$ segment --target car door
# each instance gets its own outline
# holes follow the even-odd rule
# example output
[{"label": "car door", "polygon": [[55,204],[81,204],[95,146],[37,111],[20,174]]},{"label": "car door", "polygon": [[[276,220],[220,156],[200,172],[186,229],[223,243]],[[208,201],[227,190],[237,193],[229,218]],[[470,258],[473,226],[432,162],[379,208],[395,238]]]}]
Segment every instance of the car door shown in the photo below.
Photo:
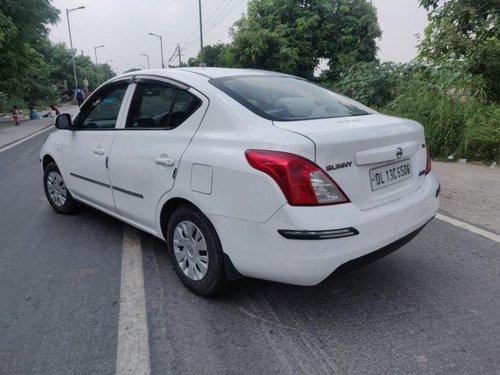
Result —
[{"label": "car door", "polygon": [[108,158],[116,131],[116,127],[124,116],[122,106],[128,85],[127,81],[122,81],[106,85],[88,99],[73,122],[72,130],[65,140],[63,148],[63,161],[67,179],[67,184],[73,195],[82,200],[116,214],[107,166]]},{"label": "car door", "polygon": [[182,155],[199,126],[208,105],[208,100],[201,95],[177,83],[159,80],[139,79],[136,83],[124,129],[116,134],[111,153],[109,163],[109,169],[115,204],[120,215],[144,227],[151,229],[155,228],[156,207],[161,197],[173,187],[176,169]]}]

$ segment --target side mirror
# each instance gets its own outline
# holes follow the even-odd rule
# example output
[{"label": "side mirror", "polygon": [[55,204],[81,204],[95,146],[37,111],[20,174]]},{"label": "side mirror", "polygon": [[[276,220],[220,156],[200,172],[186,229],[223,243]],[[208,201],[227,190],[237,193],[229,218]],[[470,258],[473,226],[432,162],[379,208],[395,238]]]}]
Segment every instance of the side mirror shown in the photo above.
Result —
[{"label": "side mirror", "polygon": [[55,122],[55,127],[59,129],[66,130],[71,129],[72,122],[71,117],[69,114],[65,113],[57,116]]}]

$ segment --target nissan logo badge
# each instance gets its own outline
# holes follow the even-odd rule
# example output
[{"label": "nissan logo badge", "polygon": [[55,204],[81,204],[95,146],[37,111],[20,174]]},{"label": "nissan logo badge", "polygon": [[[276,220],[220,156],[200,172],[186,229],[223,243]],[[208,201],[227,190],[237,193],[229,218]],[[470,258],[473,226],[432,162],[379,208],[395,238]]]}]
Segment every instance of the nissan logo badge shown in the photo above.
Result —
[{"label": "nissan logo badge", "polygon": [[403,151],[402,149],[398,147],[397,152],[396,150],[396,155],[397,159],[400,159],[403,155]]}]

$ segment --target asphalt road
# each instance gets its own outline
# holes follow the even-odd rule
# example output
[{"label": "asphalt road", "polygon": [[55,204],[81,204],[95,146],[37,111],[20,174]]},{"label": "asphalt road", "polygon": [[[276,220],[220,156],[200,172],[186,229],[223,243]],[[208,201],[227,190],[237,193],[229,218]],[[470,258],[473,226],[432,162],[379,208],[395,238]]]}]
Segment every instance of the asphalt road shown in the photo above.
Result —
[{"label": "asphalt road", "polygon": [[[500,374],[500,244],[435,219],[408,245],[376,263],[313,288],[296,287],[249,279],[236,282],[225,296],[205,300],[188,292],[174,274],[162,242],[147,234],[138,232],[141,240],[150,367],[154,374]],[[125,225],[93,209],[83,208],[77,216],[63,216],[55,213],[44,198],[38,154],[47,132],[0,154],[0,374],[112,374],[116,372],[119,321],[122,249]]]}]

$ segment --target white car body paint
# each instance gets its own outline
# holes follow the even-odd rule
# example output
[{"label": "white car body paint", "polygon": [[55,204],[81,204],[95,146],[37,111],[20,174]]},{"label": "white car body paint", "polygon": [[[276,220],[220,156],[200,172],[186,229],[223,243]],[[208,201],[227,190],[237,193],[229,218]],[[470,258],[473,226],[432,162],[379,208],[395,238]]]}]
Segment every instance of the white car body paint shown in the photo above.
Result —
[{"label": "white car body paint", "polygon": [[[266,119],[249,110],[210,83],[210,78],[241,75],[265,75],[269,72],[213,68],[209,69],[177,69],[141,71],[140,75],[159,80],[168,79],[179,82],[202,101],[202,105],[180,126],[172,130],[125,130],[125,116],[132,96],[133,82],[124,97],[116,130],[107,130],[112,138],[111,148],[106,144],[105,155],[109,156],[109,182],[111,186],[142,195],[143,199],[109,188],[115,207],[108,207],[90,192],[83,191],[86,181],[71,179],[68,172],[74,168],[81,170],[89,167],[84,158],[67,157],[56,150],[66,144],[78,131],[59,130],[50,135],[41,152],[41,160],[49,154],[55,161],[75,198],[156,236],[164,239],[160,219],[162,207],[171,199],[182,198],[199,208],[209,219],[215,228],[225,252],[241,275],[300,285],[315,285],[323,280],[342,264],[388,245],[422,227],[435,215],[440,203],[436,195],[439,185],[432,172],[425,176],[426,154],[423,126],[413,121],[377,114],[363,116],[287,122]],[[313,161],[325,170],[328,165],[345,162],[350,166],[326,172],[335,180],[352,202],[343,204],[311,207],[291,206],[278,185],[270,176],[250,166],[244,154],[247,149],[282,151],[299,155]],[[382,190],[371,191],[368,170],[399,160],[388,151],[402,148],[403,159],[412,160],[412,177]],[[360,233],[351,237],[317,240],[285,239],[277,230],[315,231],[339,229],[353,227]],[[159,165],[154,160],[163,156],[173,160],[173,165]],[[98,145],[94,142],[85,146],[88,154]],[[133,72],[124,76],[133,78]]]},{"label": "white car body paint", "polygon": [[[179,163],[183,154],[199,126],[208,107],[208,101],[205,97],[200,108],[180,126],[171,130],[125,130],[116,132],[109,161],[109,171],[112,184],[115,188],[113,192],[116,208],[120,215],[151,229],[156,228],[156,208],[161,197],[174,186],[174,170],[179,167]],[[201,94],[194,92],[195,96],[203,98]],[[139,198],[130,194],[136,194],[143,197]]]},{"label": "white car body paint", "polygon": [[[64,161],[64,165],[72,166],[70,168],[64,168],[66,173],[63,177],[65,179],[67,186],[71,186],[70,190],[74,196],[91,201],[100,207],[112,212],[117,212],[113,198],[113,194],[110,188],[110,182],[108,170],[105,165],[105,160],[110,154],[113,141],[115,135],[113,131],[91,131],[81,132],[70,132],[64,141],[63,147]],[[88,180],[98,181],[102,184],[100,185]],[[89,179],[84,181],[83,177]]]}]

